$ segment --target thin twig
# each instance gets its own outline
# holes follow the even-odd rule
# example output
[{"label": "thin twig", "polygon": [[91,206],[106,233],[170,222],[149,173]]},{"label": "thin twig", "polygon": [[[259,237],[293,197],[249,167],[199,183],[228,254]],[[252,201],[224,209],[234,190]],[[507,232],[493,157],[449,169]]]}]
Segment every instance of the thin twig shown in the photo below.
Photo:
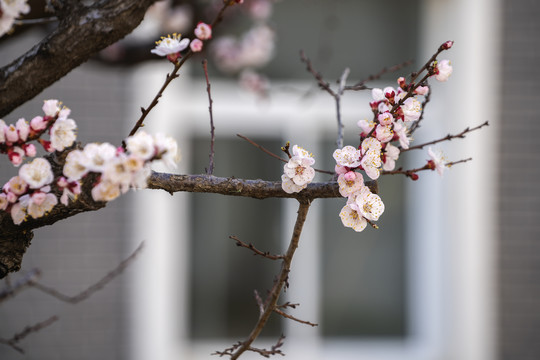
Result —
[{"label": "thin twig", "polygon": [[304,51],[302,49],[300,52],[300,57],[302,62],[306,64],[306,67],[308,71],[312,74],[317,81],[320,87],[326,91],[332,96],[335,97],[336,93],[332,90],[329,83],[325,81],[324,80],[321,74],[316,71],[313,67],[311,62],[305,55]]},{"label": "thin twig", "polygon": [[21,332],[17,333],[9,339],[0,338],[0,344],[3,344],[9,346],[23,355],[24,351],[21,347],[17,346],[18,341],[19,342],[29,335],[29,334],[37,332],[46,327],[47,327],[58,320],[58,316],[52,316],[46,320],[35,324],[34,325],[25,327]]},{"label": "thin twig", "polygon": [[[410,177],[414,180],[414,175],[418,172],[428,170],[435,170],[435,168],[433,168],[428,164],[427,164],[422,167],[417,168],[413,169],[405,170],[401,167],[395,170],[388,171],[384,171],[380,174],[383,175],[394,175],[401,174]],[[472,161],[472,158],[468,158],[464,159],[452,162],[448,162],[443,165],[449,168],[457,164],[464,163],[470,161]]]},{"label": "thin twig", "polygon": [[289,314],[288,314],[277,308],[275,308],[274,311],[275,312],[280,315],[291,320],[307,325],[314,327],[318,326],[318,324],[303,320],[297,318]]},{"label": "thin twig", "polygon": [[425,148],[423,147],[434,144],[445,141],[449,141],[456,138],[465,138],[466,134],[476,130],[480,129],[485,126],[489,126],[489,121],[485,121],[485,122],[473,128],[468,127],[458,134],[449,134],[445,137],[428,142],[417,145],[410,147],[407,149],[400,149],[401,153],[412,150]]},{"label": "thin twig", "polygon": [[[157,105],[165,90],[171,82],[173,80],[179,76],[178,72],[182,65],[195,53],[190,49],[182,58],[179,62],[176,63],[173,70],[171,74],[167,74],[165,81],[147,108],[141,107],[141,116],[132,129],[129,134],[130,137],[135,134],[140,127],[142,127],[145,119],[153,108]],[[224,4],[212,23],[211,26],[213,28],[220,22],[226,9],[230,6],[234,4],[234,0],[226,0]]]},{"label": "thin twig", "polygon": [[212,175],[214,170],[214,158],[215,150],[214,152],[215,136],[215,130],[213,118],[213,113],[212,109],[213,101],[211,95],[211,85],[209,81],[207,65],[207,61],[205,58],[202,62],[207,86],[206,90],[208,94],[209,106],[210,125],[211,139],[209,159],[209,167],[207,170],[207,175]]},{"label": "thin twig", "polygon": [[[264,152],[270,156],[275,158],[285,163],[289,161],[273,153],[269,150],[258,144],[252,140],[240,134],[237,134],[237,136],[243,139],[255,147],[259,149]],[[323,173],[331,175],[334,175],[334,172],[320,169],[314,169],[316,172]]]},{"label": "thin twig", "polygon": [[389,67],[385,67],[379,71],[379,73],[372,75],[368,76],[367,78],[360,81],[354,85],[350,86],[346,86],[344,90],[351,90],[355,91],[368,89],[365,85],[366,82],[373,81],[378,79],[384,74],[397,71],[403,68],[412,64],[414,62],[411,60],[407,60],[406,62]]},{"label": "thin twig", "polygon": [[235,236],[229,236],[229,238],[235,241],[237,246],[246,248],[250,250],[255,254],[253,255],[257,255],[273,260],[279,260],[284,258],[284,256],[282,255],[272,255],[268,252],[264,252],[257,249],[256,249],[252,243],[247,244],[242,241]]},{"label": "thin twig", "polygon": [[281,270],[278,276],[278,280],[274,285],[270,293],[266,303],[264,312],[260,317],[248,338],[237,347],[234,351],[229,354],[231,356],[231,360],[236,360],[244,351],[252,350],[251,345],[259,335],[266,324],[271,314],[275,311],[277,302],[288,277],[293,257],[295,252],[298,247],[299,241],[303,226],[305,222],[310,205],[310,201],[300,201],[298,213],[291,240],[283,261]]},{"label": "thin twig", "polygon": [[78,303],[88,298],[96,292],[100,290],[124,271],[133,261],[143,248],[144,242],[142,242],[129,257],[124,260],[114,269],[98,281],[81,292],[73,296],[66,295],[53,288],[46,286],[34,281],[31,285],[32,286],[41,291],[62,301],[73,304]]}]

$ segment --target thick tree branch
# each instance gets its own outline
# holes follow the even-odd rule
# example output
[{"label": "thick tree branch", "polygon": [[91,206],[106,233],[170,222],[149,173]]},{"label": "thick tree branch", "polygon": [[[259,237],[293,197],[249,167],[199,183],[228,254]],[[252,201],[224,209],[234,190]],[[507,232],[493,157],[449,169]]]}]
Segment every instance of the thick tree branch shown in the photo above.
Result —
[{"label": "thick tree branch", "polygon": [[75,68],[89,59],[93,54],[117,41],[127,35],[141,22],[148,7],[157,0],[101,0],[88,7],[81,5],[75,7],[73,11],[60,22],[57,28],[39,43],[22,56],[0,69],[0,117],[4,116],[22,104],[31,99]]},{"label": "thick tree branch", "polygon": [[[161,173],[153,173],[148,181],[148,188],[153,189],[161,189],[170,193],[179,192],[199,192],[248,197],[259,199],[272,198],[295,198],[300,201],[312,200],[318,198],[341,198],[337,182],[312,183],[299,193],[289,194],[283,191],[280,182],[227,178],[205,175],[180,175]],[[106,202],[95,202],[91,196],[91,189],[96,179],[93,174],[83,180],[82,192],[76,200],[67,206],[60,204],[56,205],[50,213],[37,219],[29,218],[20,225],[14,225],[10,213],[0,212],[0,278],[4,277],[11,272],[15,272],[20,269],[23,256],[33,236],[33,230],[70,217],[83,212],[98,210],[106,206]],[[56,177],[62,172],[62,165],[69,150],[53,156],[48,159],[52,165]],[[373,193],[378,193],[377,182],[366,182]]]}]

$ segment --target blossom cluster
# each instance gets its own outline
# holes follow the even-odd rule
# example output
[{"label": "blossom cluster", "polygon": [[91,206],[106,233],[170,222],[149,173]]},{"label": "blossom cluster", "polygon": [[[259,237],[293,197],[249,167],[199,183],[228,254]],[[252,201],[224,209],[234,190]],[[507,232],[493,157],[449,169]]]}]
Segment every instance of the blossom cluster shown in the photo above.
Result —
[{"label": "blossom cluster", "polygon": [[299,192],[305,188],[313,179],[316,171],[311,166],[316,162],[311,153],[295,144],[292,149],[293,154],[284,166],[284,173],[281,178],[282,180],[282,189],[288,193],[294,193]]},{"label": "blossom cluster", "polygon": [[[4,121],[0,119],[0,153],[7,153],[9,158],[13,165],[17,167],[21,165],[25,156],[32,157],[36,156],[37,151],[35,145],[29,142],[36,140],[40,143],[47,152],[61,151],[72,145],[76,138],[76,125],[73,119],[68,118],[70,114],[70,109],[65,107],[61,109],[60,104],[57,100],[46,100],[42,108],[45,116],[36,116],[29,122],[22,117],[14,124],[7,125]],[[45,133],[49,134],[51,140],[46,140],[41,138]]]},{"label": "blossom cluster", "polygon": [[169,35],[156,42],[156,47],[150,52],[160,56],[166,56],[169,61],[175,64],[181,56],[181,51],[185,50],[189,45],[192,52],[198,52],[202,50],[203,46],[203,41],[211,39],[212,35],[212,26],[203,22],[199,22],[194,30],[196,38],[190,41],[188,38],[181,39],[181,34],[174,33],[173,35]]},{"label": "blossom cluster", "polygon": [[22,14],[26,14],[31,10],[26,0],[0,0],[0,36],[2,36],[8,32],[12,27],[15,20],[17,18]]},{"label": "blossom cluster", "polygon": [[[348,145],[334,151],[333,156],[336,162],[335,170],[338,175],[339,193],[348,200],[339,214],[344,225],[352,228],[356,231],[362,231],[371,221],[377,221],[384,211],[384,204],[378,194],[373,194],[364,183],[364,178],[357,170],[363,170],[368,177],[373,180],[378,179],[382,171],[393,171],[402,149],[408,149],[411,141],[408,125],[419,120],[422,114],[422,104],[416,97],[428,95],[429,87],[425,85],[408,84],[404,78],[400,77],[397,81],[399,87],[373,88],[371,92],[372,99],[370,106],[374,115],[373,121],[361,120],[357,123],[361,130],[360,137],[360,146],[356,148]],[[452,72],[452,68],[449,61],[434,62],[428,74],[440,81],[446,81]],[[428,153],[430,157],[426,167],[437,171],[441,176],[446,165],[441,155],[435,153],[430,147]],[[408,175],[414,180],[419,177],[413,173]],[[400,143],[395,145],[391,142]]]},{"label": "blossom cluster", "polygon": [[[49,152],[62,151],[72,146],[76,139],[76,125],[74,120],[68,118],[71,111],[65,107],[61,108],[59,100],[46,100],[43,106],[44,116],[36,116],[29,123],[20,118],[15,125],[7,125],[0,119],[0,150],[8,155],[13,165],[20,166],[18,175],[11,178],[2,188],[0,195],[0,210],[9,212],[15,224],[20,224],[29,217],[36,219],[48,214],[59,202],[66,206],[80,194],[82,186],[89,173],[97,174],[97,180],[91,184],[91,194],[94,201],[110,201],[132,188],[144,188],[151,172],[150,162],[161,160],[166,166],[174,167],[177,159],[177,144],[173,139],[162,134],[150,135],[141,131],[125,140],[126,147],[116,147],[108,143],[89,143],[81,150],[71,150],[66,156],[62,174],[55,175],[48,159],[39,157],[26,164],[22,164],[24,156],[36,156],[36,148],[28,142],[35,139]],[[42,135],[49,133],[50,140],[43,140]]]}]

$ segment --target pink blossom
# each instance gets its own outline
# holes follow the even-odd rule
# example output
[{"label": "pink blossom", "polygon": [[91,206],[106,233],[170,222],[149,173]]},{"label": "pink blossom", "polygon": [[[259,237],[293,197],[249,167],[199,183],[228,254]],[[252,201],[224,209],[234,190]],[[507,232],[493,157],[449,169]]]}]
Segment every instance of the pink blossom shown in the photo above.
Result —
[{"label": "pink blossom", "polygon": [[372,130],[375,126],[375,124],[373,121],[369,121],[364,119],[357,121],[357,125],[362,129],[362,134],[365,136],[367,136]]},{"label": "pink blossom", "polygon": [[27,191],[28,187],[27,183],[24,180],[24,179],[19,176],[14,176],[4,185],[3,190],[9,193],[13,193],[13,194],[18,196],[23,194]]},{"label": "pink blossom", "polygon": [[5,128],[5,136],[6,142],[11,143],[16,143],[19,139],[18,131],[17,131],[16,127],[12,124],[11,124]]},{"label": "pink blossom", "polygon": [[18,134],[20,140],[25,141],[27,140],[30,130],[29,124],[26,122],[24,118],[22,118],[17,121],[16,126],[16,127]]},{"label": "pink blossom", "polygon": [[194,34],[201,40],[206,40],[211,39],[212,35],[212,30],[211,26],[203,22],[199,22],[197,26],[194,31]]},{"label": "pink blossom", "polygon": [[22,166],[19,171],[19,176],[28,184],[31,189],[37,189],[49,184],[53,181],[54,176],[49,161],[43,158],[36,158],[31,162]]},{"label": "pink blossom", "polygon": [[386,143],[392,140],[393,136],[394,136],[391,125],[386,125],[379,124],[376,129],[376,139],[383,143]]},{"label": "pink blossom", "polygon": [[389,112],[385,112],[380,114],[379,114],[377,119],[381,125],[389,125],[393,124],[394,119],[393,115]]},{"label": "pink blossom", "polygon": [[35,132],[39,132],[43,130],[47,127],[48,123],[47,119],[43,117],[39,116],[35,116],[30,122],[30,128]]},{"label": "pink blossom", "polygon": [[[364,182],[363,177],[360,173],[356,173],[351,171],[345,174],[339,175],[338,179],[339,189],[340,194],[344,197],[348,197],[357,192],[364,186]],[[354,175],[354,177],[348,175],[350,174]]]},{"label": "pink blossom", "polygon": [[338,164],[336,164],[335,167],[335,173],[339,175],[347,173],[349,171],[350,171],[347,167],[341,166]]},{"label": "pink blossom", "polygon": [[419,119],[421,115],[422,111],[422,105],[416,98],[410,97],[406,99],[401,107],[404,117],[404,121],[406,122],[415,121]]},{"label": "pink blossom", "polygon": [[191,41],[190,45],[190,49],[194,52],[199,52],[201,51],[203,47],[203,43],[202,41],[198,39],[195,39]]},{"label": "pink blossom", "polygon": [[34,144],[23,144],[22,147],[26,156],[31,157],[35,157],[37,152],[36,148]]},{"label": "pink blossom", "polygon": [[17,146],[14,147],[9,149],[8,150],[8,157],[12,164],[16,167],[20,166],[22,163],[25,153],[23,149]]},{"label": "pink blossom", "polygon": [[442,61],[438,62],[437,67],[435,78],[439,81],[443,82],[447,81],[450,76],[452,73],[453,69],[449,60],[440,60]]}]

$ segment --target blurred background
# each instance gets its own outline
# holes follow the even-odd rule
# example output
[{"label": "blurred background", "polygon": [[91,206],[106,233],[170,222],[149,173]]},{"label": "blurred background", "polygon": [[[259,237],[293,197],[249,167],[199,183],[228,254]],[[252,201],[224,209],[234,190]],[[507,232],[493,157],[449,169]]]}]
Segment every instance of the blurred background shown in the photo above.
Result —
[{"label": "blurred background", "polygon": [[[407,0],[333,0],[247,0],[228,14],[204,52],[192,58],[146,121],[148,132],[164,132],[175,137],[183,154],[177,173],[203,173],[208,165],[209,139],[208,97],[200,61],[208,57],[217,140],[215,175],[279,181],[283,166],[237,137],[239,132],[276,153],[287,140],[313,151],[318,169],[332,169],[336,135],[335,104],[330,96],[320,90],[299,59],[301,49],[332,86],[348,66],[350,85],[386,67],[412,60],[410,66],[367,85],[375,87],[396,86],[395,79],[420,67],[445,40],[455,40],[455,46],[441,57],[451,59],[455,72],[447,83],[432,84],[432,99],[426,108],[425,121],[414,137],[418,144],[489,121],[491,125],[460,140],[436,145],[450,161],[472,157],[474,161],[453,167],[441,178],[435,173],[422,172],[417,182],[390,175],[380,179],[380,194],[387,207],[377,230],[367,229],[359,234],[342,226],[338,214],[345,200],[327,199],[313,202],[283,300],[301,304],[290,314],[320,325],[314,328],[275,317],[264,331],[257,346],[270,347],[282,333],[287,337],[283,350],[291,359],[375,359],[448,360],[540,359],[540,251],[539,234],[540,196],[535,185],[540,154],[537,136],[538,45],[540,4],[531,0]],[[272,253],[283,252],[290,238],[297,208],[295,200],[256,200],[205,194],[173,194],[146,190],[124,195],[97,213],[86,213],[37,231],[19,273],[10,276],[13,282],[35,267],[42,271],[41,282],[73,296],[104,276],[145,240],[145,250],[125,273],[83,303],[68,305],[31,288],[0,305],[1,337],[8,338],[25,327],[57,314],[61,320],[21,341],[25,355],[1,345],[0,359],[205,359],[248,335],[259,313],[252,293],[265,294],[280,266],[234,246],[230,234]],[[120,144],[137,119],[140,107],[148,105],[172,66],[149,52],[158,36],[178,31],[187,36],[199,20],[210,22],[221,1],[158,1],[134,34],[105,50],[4,119],[8,123],[40,114],[43,99],[57,98],[72,109],[81,142],[99,141]],[[0,67],[9,63],[43,38],[52,23],[41,28],[22,28],[0,39]],[[342,109],[347,144],[357,145],[357,120],[370,117],[370,92],[349,92],[344,95]],[[405,168],[421,167],[428,157],[426,151],[409,152],[399,160]],[[10,164],[1,162],[1,180],[7,181],[16,172]],[[37,0],[33,12],[44,6]]]}]

